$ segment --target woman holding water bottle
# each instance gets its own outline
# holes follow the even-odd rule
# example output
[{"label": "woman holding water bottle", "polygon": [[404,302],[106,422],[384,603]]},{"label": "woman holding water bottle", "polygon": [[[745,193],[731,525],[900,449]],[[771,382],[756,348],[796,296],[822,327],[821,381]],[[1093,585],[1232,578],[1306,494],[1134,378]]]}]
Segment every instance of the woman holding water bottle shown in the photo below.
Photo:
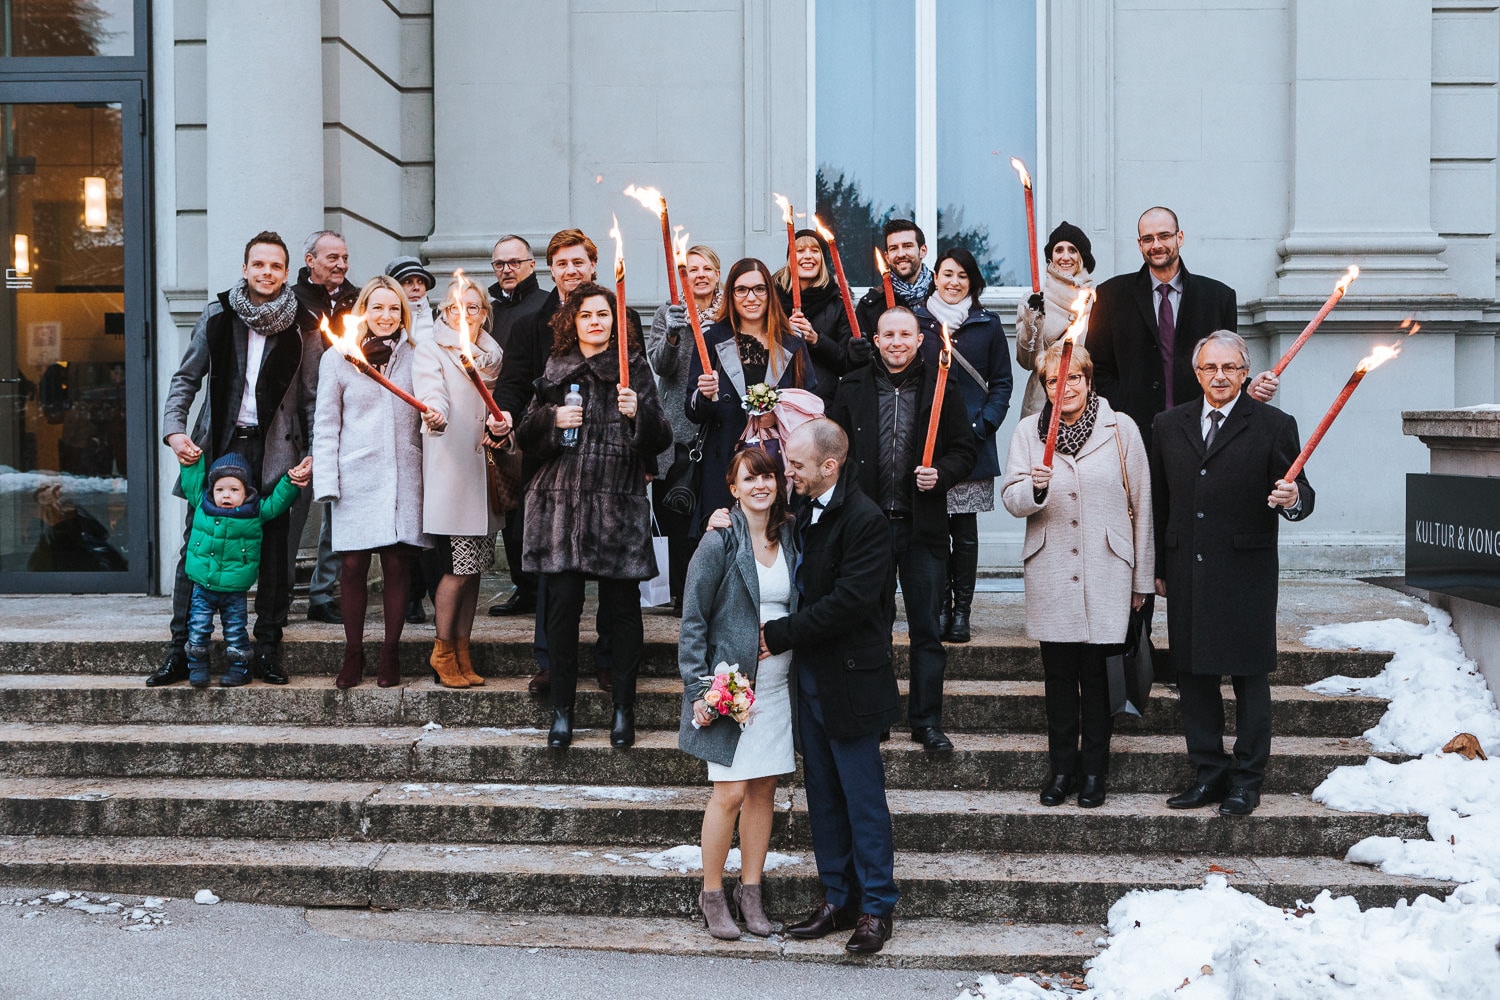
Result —
[{"label": "woman holding water bottle", "polygon": [[547,746],[561,749],[571,744],[578,665],[579,627],[586,577],[598,580],[601,614],[610,624],[613,646],[613,714],[610,743],[620,749],[633,745],[636,673],[643,637],[638,582],[656,575],[647,480],[657,455],[672,442],[672,430],[659,404],[654,382],[634,328],[628,338],[628,386],[621,383],[613,293],[596,284],[587,282],[573,291],[552,319],[553,345],[536,395],[516,430],[519,447],[542,465],[527,485],[523,565],[526,571],[545,575],[548,598],[545,628],[551,660],[551,695],[555,711]]}]

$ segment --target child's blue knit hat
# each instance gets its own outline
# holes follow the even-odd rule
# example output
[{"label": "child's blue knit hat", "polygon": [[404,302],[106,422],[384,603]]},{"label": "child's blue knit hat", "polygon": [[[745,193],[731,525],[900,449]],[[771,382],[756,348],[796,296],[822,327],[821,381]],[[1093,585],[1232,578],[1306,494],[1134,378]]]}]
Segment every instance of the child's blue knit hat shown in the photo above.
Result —
[{"label": "child's blue knit hat", "polygon": [[240,481],[247,491],[253,489],[250,465],[244,457],[235,453],[230,453],[223,456],[211,465],[208,476],[208,485],[210,490],[218,480],[225,477],[233,477]]}]

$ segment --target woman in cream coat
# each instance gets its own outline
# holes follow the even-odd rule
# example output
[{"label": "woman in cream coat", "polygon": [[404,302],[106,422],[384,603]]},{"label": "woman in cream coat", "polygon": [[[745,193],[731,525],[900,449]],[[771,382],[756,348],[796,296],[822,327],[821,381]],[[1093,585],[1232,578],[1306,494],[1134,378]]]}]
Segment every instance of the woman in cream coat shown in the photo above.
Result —
[{"label": "woman in cream coat", "polygon": [[[1040,641],[1044,673],[1051,776],[1039,799],[1045,806],[1059,805],[1082,777],[1078,803],[1087,809],[1104,803],[1112,726],[1104,662],[1125,640],[1130,612],[1140,607],[1155,584],[1149,461],[1134,420],[1117,414],[1092,389],[1093,365],[1086,348],[1075,346],[1065,381],[1058,440],[1052,468],[1043,464],[1044,443],[1051,416],[1050,398],[1039,412],[1021,420],[1011,440],[1002,489],[1002,503],[1011,514],[1028,520],[1022,552],[1028,637]],[[1042,384],[1054,394],[1063,345],[1055,343],[1041,358]]]},{"label": "woman in cream coat", "polygon": [[486,385],[492,387],[500,368],[501,350],[489,333],[490,305],[488,296],[471,280],[459,274],[450,282],[430,340],[418,345],[413,379],[416,395],[430,410],[424,417],[427,434],[423,449],[423,528],[436,545],[442,574],[434,601],[437,638],[430,662],[441,684],[449,688],[483,685],[470,660],[469,642],[478,599],[481,573],[493,563],[495,534],[500,522],[490,510],[484,446],[486,407],[462,368],[462,326],[466,324],[471,338],[474,363]]},{"label": "woman in cream coat", "polygon": [[1084,289],[1093,285],[1091,273],[1095,266],[1090,241],[1081,229],[1064,220],[1050,234],[1044,250],[1047,272],[1042,292],[1034,293],[1018,306],[1015,344],[1016,360],[1022,368],[1032,373],[1026,384],[1021,411],[1023,418],[1039,411],[1046,399],[1036,364],[1049,348],[1060,339],[1074,318],[1071,308],[1076,297]]}]

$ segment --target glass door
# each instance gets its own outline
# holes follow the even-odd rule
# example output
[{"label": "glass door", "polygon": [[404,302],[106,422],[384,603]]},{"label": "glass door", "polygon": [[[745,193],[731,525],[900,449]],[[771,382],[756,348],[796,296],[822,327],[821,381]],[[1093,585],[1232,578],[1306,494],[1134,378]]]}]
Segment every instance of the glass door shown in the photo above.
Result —
[{"label": "glass door", "polygon": [[151,429],[146,361],[146,260],[142,100],[138,82],[0,83],[0,250],[5,262],[5,287],[0,296],[0,593],[146,591],[150,563]]}]

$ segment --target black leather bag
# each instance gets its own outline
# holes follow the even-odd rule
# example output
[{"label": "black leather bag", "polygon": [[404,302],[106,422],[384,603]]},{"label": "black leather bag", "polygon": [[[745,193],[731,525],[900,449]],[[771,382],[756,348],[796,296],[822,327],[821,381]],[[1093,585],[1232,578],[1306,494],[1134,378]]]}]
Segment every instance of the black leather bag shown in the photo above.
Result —
[{"label": "black leather bag", "polygon": [[707,428],[706,424],[701,426],[697,435],[690,445],[676,444],[674,451],[674,460],[664,479],[664,491],[661,502],[662,508],[669,512],[684,516],[691,516],[697,508],[704,443]]},{"label": "black leather bag", "polygon": [[1149,621],[1141,611],[1131,611],[1126,639],[1121,652],[1106,657],[1106,671],[1111,715],[1144,716],[1154,680],[1154,652],[1151,642]]}]

